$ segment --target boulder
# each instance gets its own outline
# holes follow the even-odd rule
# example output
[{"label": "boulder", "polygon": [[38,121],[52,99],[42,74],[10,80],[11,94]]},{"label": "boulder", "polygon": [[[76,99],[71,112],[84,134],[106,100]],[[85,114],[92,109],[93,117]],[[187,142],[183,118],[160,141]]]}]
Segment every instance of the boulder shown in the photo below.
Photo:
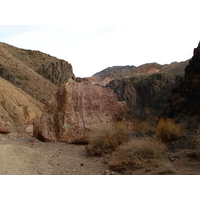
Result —
[{"label": "boulder", "polygon": [[88,80],[79,81],[81,80],[75,80],[70,79],[68,82],[60,87],[57,92],[54,92],[51,98],[46,104],[43,112],[40,118],[37,118],[34,122],[34,136],[39,139],[43,141],[61,141],[69,143],[81,143],[88,142],[89,137],[92,133],[92,129],[119,121],[123,120],[126,114],[126,109],[125,102],[119,102],[117,97],[111,89],[91,84]]}]

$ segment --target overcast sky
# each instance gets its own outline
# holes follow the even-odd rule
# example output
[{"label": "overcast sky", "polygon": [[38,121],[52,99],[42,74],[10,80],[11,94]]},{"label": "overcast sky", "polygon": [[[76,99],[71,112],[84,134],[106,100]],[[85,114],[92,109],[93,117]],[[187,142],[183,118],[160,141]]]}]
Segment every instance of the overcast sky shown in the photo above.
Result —
[{"label": "overcast sky", "polygon": [[186,1],[182,0],[120,0],[103,0],[99,1],[91,0],[58,0],[54,1],[46,0],[25,1],[20,0],[16,1],[7,0],[1,6],[0,21],[1,19],[0,34],[0,41],[10,44],[17,47],[41,51],[65,60],[72,64],[74,72],[76,76],[85,77],[89,76],[108,67],[116,65],[133,65],[138,66],[145,63],[154,62],[162,64],[170,63],[174,61],[184,61],[192,57],[194,48],[197,47],[200,37],[199,12],[199,2],[196,0],[190,0]]}]

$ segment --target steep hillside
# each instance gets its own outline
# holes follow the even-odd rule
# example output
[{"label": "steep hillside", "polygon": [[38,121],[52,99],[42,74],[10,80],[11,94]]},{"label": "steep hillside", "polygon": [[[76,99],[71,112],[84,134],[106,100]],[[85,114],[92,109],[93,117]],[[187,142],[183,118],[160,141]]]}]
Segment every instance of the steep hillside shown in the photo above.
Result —
[{"label": "steep hillside", "polygon": [[0,43],[0,76],[4,78],[15,85],[31,95],[38,100],[42,102],[46,102],[54,90],[55,90],[64,83],[70,78],[75,78],[73,73],[71,64],[63,60],[61,60],[51,56],[38,51],[25,50],[21,49],[8,45],[4,43]]},{"label": "steep hillside", "polygon": [[156,73],[162,73],[160,72],[168,73],[176,75],[183,75],[184,73],[185,68],[189,61],[184,61],[186,62],[174,62],[170,64],[161,65],[157,63],[149,63],[141,65],[137,67],[133,66],[116,66],[107,68],[104,70],[95,74],[91,77],[89,79],[92,83],[102,85],[104,86],[114,79],[118,79],[132,77],[144,75],[148,75],[146,76]]},{"label": "steep hillside", "polygon": [[19,88],[16,87],[7,81],[1,78],[0,79],[0,127],[2,125],[7,127],[9,131],[14,133],[18,132],[23,131],[31,125],[33,124],[33,119],[37,116],[41,114],[41,111],[43,107],[43,104],[29,95]]},{"label": "steep hillside", "polygon": [[14,47],[10,45],[4,43],[0,43],[0,132],[11,132],[17,136],[24,136],[27,130],[31,135],[32,129],[33,119],[41,114],[44,104],[50,97],[55,90],[69,79],[74,77],[71,64],[65,61],[56,58],[38,51],[25,50]]},{"label": "steep hillside", "polygon": [[159,72],[170,73],[176,75],[184,75],[185,73],[185,69],[188,64],[189,64],[189,60],[187,60],[183,62],[174,62],[168,65],[164,65],[163,69]]},{"label": "steep hillside", "polygon": [[128,109],[128,113],[129,117],[145,118],[145,113],[148,109],[153,114],[158,115],[162,112],[168,100],[171,90],[176,82],[178,81],[179,77],[171,74],[165,73],[156,73],[149,76],[139,76],[130,78],[120,79],[112,81],[106,86],[112,88],[117,95],[120,101],[126,101]]},{"label": "steep hillside", "polygon": [[200,70],[200,42],[198,46],[194,51],[194,54],[188,65],[185,70],[185,73],[184,80],[179,84],[172,90],[170,99],[169,104],[164,114],[172,118],[181,118],[196,117],[199,123],[200,121]]}]

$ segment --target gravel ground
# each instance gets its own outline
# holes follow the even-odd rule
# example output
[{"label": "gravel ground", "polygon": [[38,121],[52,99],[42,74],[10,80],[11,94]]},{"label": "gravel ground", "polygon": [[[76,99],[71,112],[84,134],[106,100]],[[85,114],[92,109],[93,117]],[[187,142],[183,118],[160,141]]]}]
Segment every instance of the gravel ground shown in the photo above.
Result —
[{"label": "gravel ground", "polygon": [[108,166],[103,162],[103,158],[93,157],[89,156],[86,151],[84,145],[77,145],[69,144],[58,142],[42,142],[34,138],[26,138],[22,139],[5,140],[0,141],[0,174],[3,175],[102,175],[107,169],[108,171]]},{"label": "gravel ground", "polygon": [[[120,174],[110,170],[106,163],[105,165],[106,157],[94,157],[89,155],[85,149],[85,145],[80,145],[70,144],[59,142],[42,142],[34,138],[19,138],[21,139],[14,138],[8,135],[0,135],[0,175],[105,175],[115,175]],[[195,159],[186,155],[191,154],[192,156],[194,150],[190,149],[181,150],[181,149],[173,153],[168,153],[168,159],[170,160],[176,171],[176,174],[185,175],[189,174],[194,175],[200,175],[200,160]],[[140,175],[145,174],[156,174],[156,169],[147,170],[146,168],[142,168],[141,170],[137,170],[127,174],[131,174]]]}]

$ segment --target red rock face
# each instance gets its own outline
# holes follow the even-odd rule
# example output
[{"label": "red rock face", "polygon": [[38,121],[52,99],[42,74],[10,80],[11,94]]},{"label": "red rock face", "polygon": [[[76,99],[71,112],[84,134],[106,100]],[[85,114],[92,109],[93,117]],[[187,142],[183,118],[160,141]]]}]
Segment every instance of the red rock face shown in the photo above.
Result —
[{"label": "red rock face", "polygon": [[124,102],[118,102],[117,97],[114,93],[110,88],[104,88],[100,86],[92,85],[89,81],[79,82],[80,83],[70,80],[60,88],[58,90],[51,98],[46,104],[42,115],[40,119],[35,120],[34,129],[34,136],[44,141],[63,141],[69,143],[74,143],[87,142],[90,134],[92,134],[92,129],[101,126],[123,120],[125,116],[126,112],[126,107]]}]

